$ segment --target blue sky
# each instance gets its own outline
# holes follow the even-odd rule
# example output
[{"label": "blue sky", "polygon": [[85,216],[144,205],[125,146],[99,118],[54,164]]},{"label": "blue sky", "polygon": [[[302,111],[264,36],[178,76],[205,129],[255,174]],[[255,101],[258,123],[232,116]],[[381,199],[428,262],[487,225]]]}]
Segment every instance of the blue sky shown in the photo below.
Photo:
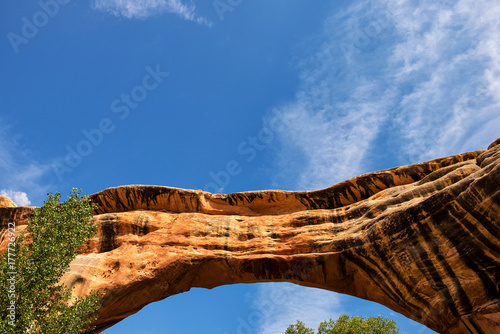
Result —
[{"label": "blue sky", "polygon": [[[99,0],[85,1],[53,0],[29,1],[20,0],[0,3],[0,67],[0,193],[14,199],[20,205],[41,205],[47,192],[67,193],[75,186],[89,194],[113,186],[132,184],[153,184],[226,193],[262,189],[317,190],[359,174],[486,147],[499,136],[500,120],[500,3],[493,1],[403,1],[209,0]],[[383,315],[396,320],[404,333],[433,333],[429,330],[376,304],[329,292],[280,283],[225,286],[210,290],[198,289],[152,304],[104,333],[266,333],[281,333],[298,318],[315,328],[320,321],[343,313],[368,316]]]}]

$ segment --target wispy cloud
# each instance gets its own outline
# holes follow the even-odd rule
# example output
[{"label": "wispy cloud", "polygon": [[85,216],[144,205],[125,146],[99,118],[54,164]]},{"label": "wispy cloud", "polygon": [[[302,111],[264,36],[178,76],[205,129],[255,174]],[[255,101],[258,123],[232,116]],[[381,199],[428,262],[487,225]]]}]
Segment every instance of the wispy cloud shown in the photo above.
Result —
[{"label": "wispy cloud", "polygon": [[289,283],[267,283],[261,285],[256,300],[254,300],[254,308],[258,310],[262,309],[263,316],[260,322],[260,326],[255,332],[261,334],[282,334],[290,324],[295,324],[298,319],[304,322],[308,327],[316,329],[321,321],[337,318],[341,313],[340,295],[332,292],[327,292],[323,290],[303,287]]},{"label": "wispy cloud", "polygon": [[137,1],[131,0],[93,0],[93,8],[96,9],[106,11],[116,16],[120,16],[131,19],[132,18],[136,18],[143,19],[148,17],[165,13],[165,12],[177,15],[186,20],[192,21],[204,25],[210,26],[213,24],[210,21],[196,14],[196,7],[192,2],[184,3],[180,0],[141,0]]},{"label": "wispy cloud", "polygon": [[[389,159],[399,164],[406,164],[464,151],[484,148],[500,134],[500,98],[498,94],[500,85],[500,3],[467,0],[443,3],[386,0],[386,2],[359,1],[342,10],[338,10],[325,21],[322,35],[315,38],[312,52],[300,62],[302,84],[294,100],[275,109],[272,115],[278,115],[285,127],[277,133],[279,140],[277,186],[295,189],[316,189],[326,187],[350,177],[375,169],[377,159]],[[290,162],[290,156],[300,163]]]},{"label": "wispy cloud", "polygon": [[395,85],[399,87],[408,87],[408,91],[402,91],[395,124],[401,129],[399,135],[404,141],[401,149],[407,151],[417,151],[415,159],[424,159],[469,150],[485,148],[490,142],[500,135],[500,98],[498,94],[500,86],[500,23],[497,18],[500,13],[500,2],[462,0],[446,4],[425,1],[416,6],[408,1],[400,2],[394,9],[395,13],[394,22],[397,32],[400,37],[394,46],[394,50],[388,62],[389,67],[388,72],[392,75]]},{"label": "wispy cloud", "polygon": [[50,165],[37,162],[18,142],[17,137],[4,125],[0,127],[0,194],[8,197],[14,201],[18,206],[30,205],[32,201],[40,202],[51,186],[44,184],[42,180],[44,176],[51,171]]}]

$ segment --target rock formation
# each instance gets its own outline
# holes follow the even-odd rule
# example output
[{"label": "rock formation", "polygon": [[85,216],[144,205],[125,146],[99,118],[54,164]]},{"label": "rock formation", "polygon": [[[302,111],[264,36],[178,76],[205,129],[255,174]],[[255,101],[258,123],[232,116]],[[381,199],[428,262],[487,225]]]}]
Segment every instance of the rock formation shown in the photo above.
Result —
[{"label": "rock formation", "polygon": [[14,201],[4,196],[0,195],[0,208],[5,207],[15,207],[17,206]]},{"label": "rock formation", "polygon": [[[86,295],[90,289],[106,290],[94,333],[98,333],[151,303],[188,290],[192,287],[213,288],[224,284],[283,281],[340,292],[380,303],[440,333],[500,333],[500,298],[499,289],[500,267],[500,138],[484,151],[476,151],[367,174],[347,180],[324,190],[296,192],[278,191],[261,191],[216,195],[204,192],[165,187],[133,185],[107,189],[90,196],[100,206],[93,219],[99,226],[99,234],[88,242],[85,249],[71,264],[71,270],[61,279],[64,283],[75,288],[74,295]],[[0,199],[4,207],[0,208],[1,250],[6,248],[5,231],[8,222],[15,222],[18,230],[23,230],[32,207],[13,207],[8,201]]]}]

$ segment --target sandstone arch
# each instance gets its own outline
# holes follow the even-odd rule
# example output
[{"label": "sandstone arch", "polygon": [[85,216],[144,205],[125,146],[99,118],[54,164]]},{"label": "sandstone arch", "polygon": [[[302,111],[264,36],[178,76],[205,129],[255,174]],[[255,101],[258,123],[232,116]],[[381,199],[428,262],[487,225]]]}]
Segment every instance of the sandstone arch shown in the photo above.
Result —
[{"label": "sandstone arch", "polygon": [[[101,206],[94,218],[100,227],[98,235],[88,242],[86,250],[72,263],[71,270],[62,280],[75,288],[75,294],[83,295],[91,289],[105,289],[107,293],[96,324],[95,334],[139,310],[147,304],[196,287],[210,288],[226,284],[283,281],[345,293],[380,303],[441,333],[497,333],[500,329],[499,259],[500,247],[500,140],[496,140],[487,150],[471,152],[359,176],[323,190],[307,192],[261,191],[222,195],[165,187],[135,185],[107,189],[91,196]],[[5,226],[13,220],[21,230],[32,207],[0,207],[1,247],[5,247]]]}]

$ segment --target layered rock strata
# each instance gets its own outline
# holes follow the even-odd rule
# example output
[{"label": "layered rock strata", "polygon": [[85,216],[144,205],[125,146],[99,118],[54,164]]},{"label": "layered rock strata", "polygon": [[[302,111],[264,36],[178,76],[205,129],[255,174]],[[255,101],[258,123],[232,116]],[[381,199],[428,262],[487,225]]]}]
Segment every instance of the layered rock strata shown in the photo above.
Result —
[{"label": "layered rock strata", "polygon": [[[99,233],[87,243],[85,250],[71,263],[71,269],[61,280],[73,288],[75,297],[85,295],[92,289],[106,290],[94,333],[98,333],[151,303],[188,290],[193,287],[211,288],[226,284],[262,282],[289,282],[343,293],[380,303],[440,333],[500,333],[500,140],[496,140],[487,150],[466,153],[358,176],[323,190],[296,192],[271,190],[218,195],[197,191],[155,186],[134,185],[107,189],[90,196],[100,206],[93,219],[99,226]],[[6,248],[6,223],[15,222],[18,231],[23,230],[32,207],[14,207],[8,200],[0,198],[0,206],[1,250]]]}]

